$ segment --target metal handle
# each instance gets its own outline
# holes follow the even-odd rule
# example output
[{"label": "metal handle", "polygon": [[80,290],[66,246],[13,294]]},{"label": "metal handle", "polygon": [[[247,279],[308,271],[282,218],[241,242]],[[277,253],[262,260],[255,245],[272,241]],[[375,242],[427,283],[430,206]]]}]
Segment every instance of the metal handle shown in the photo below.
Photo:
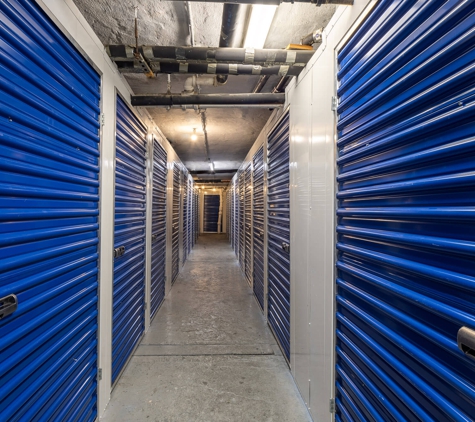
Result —
[{"label": "metal handle", "polygon": [[459,349],[466,355],[475,360],[475,331],[466,327],[459,328],[457,335],[457,341]]},{"label": "metal handle", "polygon": [[125,246],[121,246],[114,249],[114,258],[118,258],[124,255],[125,253]]},{"label": "metal handle", "polygon": [[156,241],[158,236],[157,234],[153,234],[151,239],[152,243]]},{"label": "metal handle", "polygon": [[1,298],[0,299],[0,320],[16,311],[18,306],[18,302],[16,294],[12,294],[5,297]]},{"label": "metal handle", "polygon": [[290,245],[288,243],[282,242],[282,248],[285,252],[290,253]]}]

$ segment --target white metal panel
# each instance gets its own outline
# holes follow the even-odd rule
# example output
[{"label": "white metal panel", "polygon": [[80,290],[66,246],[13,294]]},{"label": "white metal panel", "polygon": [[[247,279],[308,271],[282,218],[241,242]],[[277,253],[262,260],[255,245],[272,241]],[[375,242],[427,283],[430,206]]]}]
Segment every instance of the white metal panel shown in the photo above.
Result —
[{"label": "white metal panel", "polygon": [[290,194],[291,270],[291,369],[302,397],[308,406],[309,400],[309,357],[310,349],[309,345],[310,337],[309,317],[311,304],[308,299],[309,291],[308,253],[310,218],[310,203],[311,187],[309,169],[312,109],[311,104],[312,82],[312,72],[305,79],[301,81],[291,100],[290,115]]},{"label": "white metal panel", "polygon": [[[309,388],[308,401],[309,411],[315,421],[331,421],[333,417],[329,410],[329,400],[333,397],[334,385],[334,232],[335,193],[334,117],[331,104],[335,84],[335,48],[370,1],[366,0],[355,0],[353,7],[340,6],[324,31],[324,40],[307,67],[286,92],[291,110],[291,161],[297,165],[291,169],[291,228],[292,238],[291,249],[292,287],[297,290],[292,292],[291,309],[297,313],[291,320],[291,328],[296,338],[291,339],[296,342],[292,352],[297,353],[298,347],[308,348],[307,352],[303,351],[301,356],[293,355],[292,370],[300,391]],[[307,147],[296,144],[294,121],[308,126],[304,143],[308,143]],[[309,233],[305,252],[298,249],[304,238],[301,233]],[[303,260],[297,252],[306,254],[306,270],[296,269]],[[308,320],[298,310],[307,306],[309,310]],[[296,157],[296,151],[307,150],[309,155]],[[305,157],[308,161],[308,170],[301,169]],[[307,344],[299,339],[299,335],[308,337]],[[309,194],[308,202],[304,202],[305,194]],[[310,86],[306,81],[310,79],[314,80]],[[301,208],[307,206],[308,214]],[[299,185],[296,193],[294,183]],[[309,375],[307,381],[303,374]],[[304,369],[305,362],[309,368]]]}]

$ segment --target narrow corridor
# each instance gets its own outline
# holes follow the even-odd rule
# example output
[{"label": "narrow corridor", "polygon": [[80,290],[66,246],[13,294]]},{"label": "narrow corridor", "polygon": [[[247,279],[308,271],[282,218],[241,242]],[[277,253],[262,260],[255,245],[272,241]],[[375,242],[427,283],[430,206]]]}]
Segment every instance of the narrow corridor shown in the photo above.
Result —
[{"label": "narrow corridor", "polygon": [[224,235],[202,235],[179,276],[171,292],[160,309],[114,390],[109,404],[102,420],[106,422],[131,421],[183,422],[240,421],[299,422],[310,421],[305,405],[299,395],[287,365],[241,272],[234,254]]}]

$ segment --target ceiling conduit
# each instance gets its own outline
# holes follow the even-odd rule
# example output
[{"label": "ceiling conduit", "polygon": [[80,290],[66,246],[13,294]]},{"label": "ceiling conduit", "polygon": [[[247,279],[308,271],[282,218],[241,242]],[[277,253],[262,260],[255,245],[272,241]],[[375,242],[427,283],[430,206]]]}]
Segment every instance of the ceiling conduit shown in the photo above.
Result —
[{"label": "ceiling conduit", "polygon": [[170,107],[175,106],[198,105],[213,106],[211,105],[245,107],[256,105],[271,108],[280,107],[285,101],[285,93],[280,93],[276,94],[264,93],[254,94],[246,93],[244,94],[211,94],[189,95],[169,95],[165,94],[151,95],[136,95],[131,97],[132,106],[149,106]]},{"label": "ceiling conduit", "polygon": [[[224,47],[228,48],[237,47],[242,47],[244,40],[245,28],[247,24],[250,6],[238,4],[224,4],[223,9],[221,30],[219,43],[219,47]],[[227,82],[228,76],[226,75],[217,75],[217,81],[223,84]]]}]

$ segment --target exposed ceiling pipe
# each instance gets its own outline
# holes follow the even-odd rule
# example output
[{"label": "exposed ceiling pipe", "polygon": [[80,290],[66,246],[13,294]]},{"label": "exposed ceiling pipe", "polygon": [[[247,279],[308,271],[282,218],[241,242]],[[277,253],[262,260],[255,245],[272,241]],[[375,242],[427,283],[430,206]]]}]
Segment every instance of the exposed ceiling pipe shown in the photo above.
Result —
[{"label": "exposed ceiling pipe", "polygon": [[[242,47],[244,40],[245,30],[248,20],[249,11],[250,7],[246,5],[234,4],[225,4],[223,7],[222,21],[220,37],[219,43],[219,47],[231,48],[234,47]],[[227,82],[228,76],[226,75],[218,75],[217,77],[219,82],[223,84]]]},{"label": "exposed ceiling pipe", "polygon": [[237,106],[261,104],[272,105],[282,105],[285,101],[285,94],[281,93],[275,94],[264,93],[254,94],[245,93],[247,94],[219,94],[181,95],[168,95],[164,94],[152,95],[136,95],[131,97],[132,106],[154,106],[199,105],[233,105]]},{"label": "exposed ceiling pipe", "polygon": [[187,95],[193,94],[195,93],[199,93],[199,88],[202,86],[218,86],[219,84],[216,77],[210,76],[200,76],[195,75],[188,77],[185,81],[184,86],[184,90],[182,94]]},{"label": "exposed ceiling pipe", "polygon": [[323,27],[312,32],[301,38],[300,43],[302,45],[311,45],[322,42],[323,31]]},{"label": "exposed ceiling pipe", "polygon": [[283,107],[283,104],[270,104],[266,103],[258,104],[248,104],[242,103],[244,104],[205,104],[207,105],[199,104],[180,105],[174,104],[176,105],[155,105],[152,107],[160,107],[170,109],[193,110],[203,110],[211,108],[247,108],[245,109],[254,108],[269,109],[269,110]]},{"label": "exposed ceiling pipe", "polygon": [[188,24],[188,28],[190,39],[190,45],[194,47],[194,36],[193,25],[191,8],[191,4],[189,1],[185,1],[184,4],[187,15]]},{"label": "exposed ceiling pipe", "polygon": [[[154,62],[151,67],[155,73],[169,73],[192,74],[234,75],[268,75],[291,76],[298,76],[303,69],[303,66],[296,66],[278,65],[266,67],[255,65],[227,64],[221,63],[218,64],[214,63],[206,65],[204,64],[177,63],[160,63]],[[131,67],[128,62],[117,62],[118,70],[122,73],[143,73],[143,68],[139,66]]]},{"label": "exposed ceiling pipe", "polygon": [[276,94],[277,93],[283,92],[285,89],[285,87],[289,81],[290,78],[285,76],[286,77],[282,77],[274,88],[273,87],[272,93]]},{"label": "exposed ceiling pipe", "polygon": [[[198,2],[223,3],[240,4],[252,4],[275,5],[279,5],[282,3],[310,3],[319,6],[327,4],[340,5],[353,5],[353,0],[191,0],[189,1]],[[173,1],[182,1],[180,0],[170,0]]]},{"label": "exposed ceiling pipe", "polygon": [[258,93],[261,92],[263,88],[266,84],[270,77],[271,76],[265,75],[262,76],[261,75],[257,83],[252,92],[254,93]]},{"label": "exposed ceiling pipe", "polygon": [[206,111],[201,111],[201,117],[202,127],[204,135],[205,148],[207,160],[211,167],[213,174],[214,172],[214,165],[210,157],[209,146],[207,130],[206,113]]},{"label": "exposed ceiling pipe", "polygon": [[[242,48],[184,47],[162,46],[140,46],[139,51],[154,67],[154,63],[160,63],[160,65],[167,63],[174,64],[178,63],[191,64],[204,64],[215,65],[220,63],[227,64],[235,64],[269,66],[281,65],[294,66],[303,66],[310,60],[314,53],[314,50],[261,49]],[[126,45],[109,45],[105,49],[113,61],[118,62],[128,62],[133,61],[133,57],[134,47]]]}]

